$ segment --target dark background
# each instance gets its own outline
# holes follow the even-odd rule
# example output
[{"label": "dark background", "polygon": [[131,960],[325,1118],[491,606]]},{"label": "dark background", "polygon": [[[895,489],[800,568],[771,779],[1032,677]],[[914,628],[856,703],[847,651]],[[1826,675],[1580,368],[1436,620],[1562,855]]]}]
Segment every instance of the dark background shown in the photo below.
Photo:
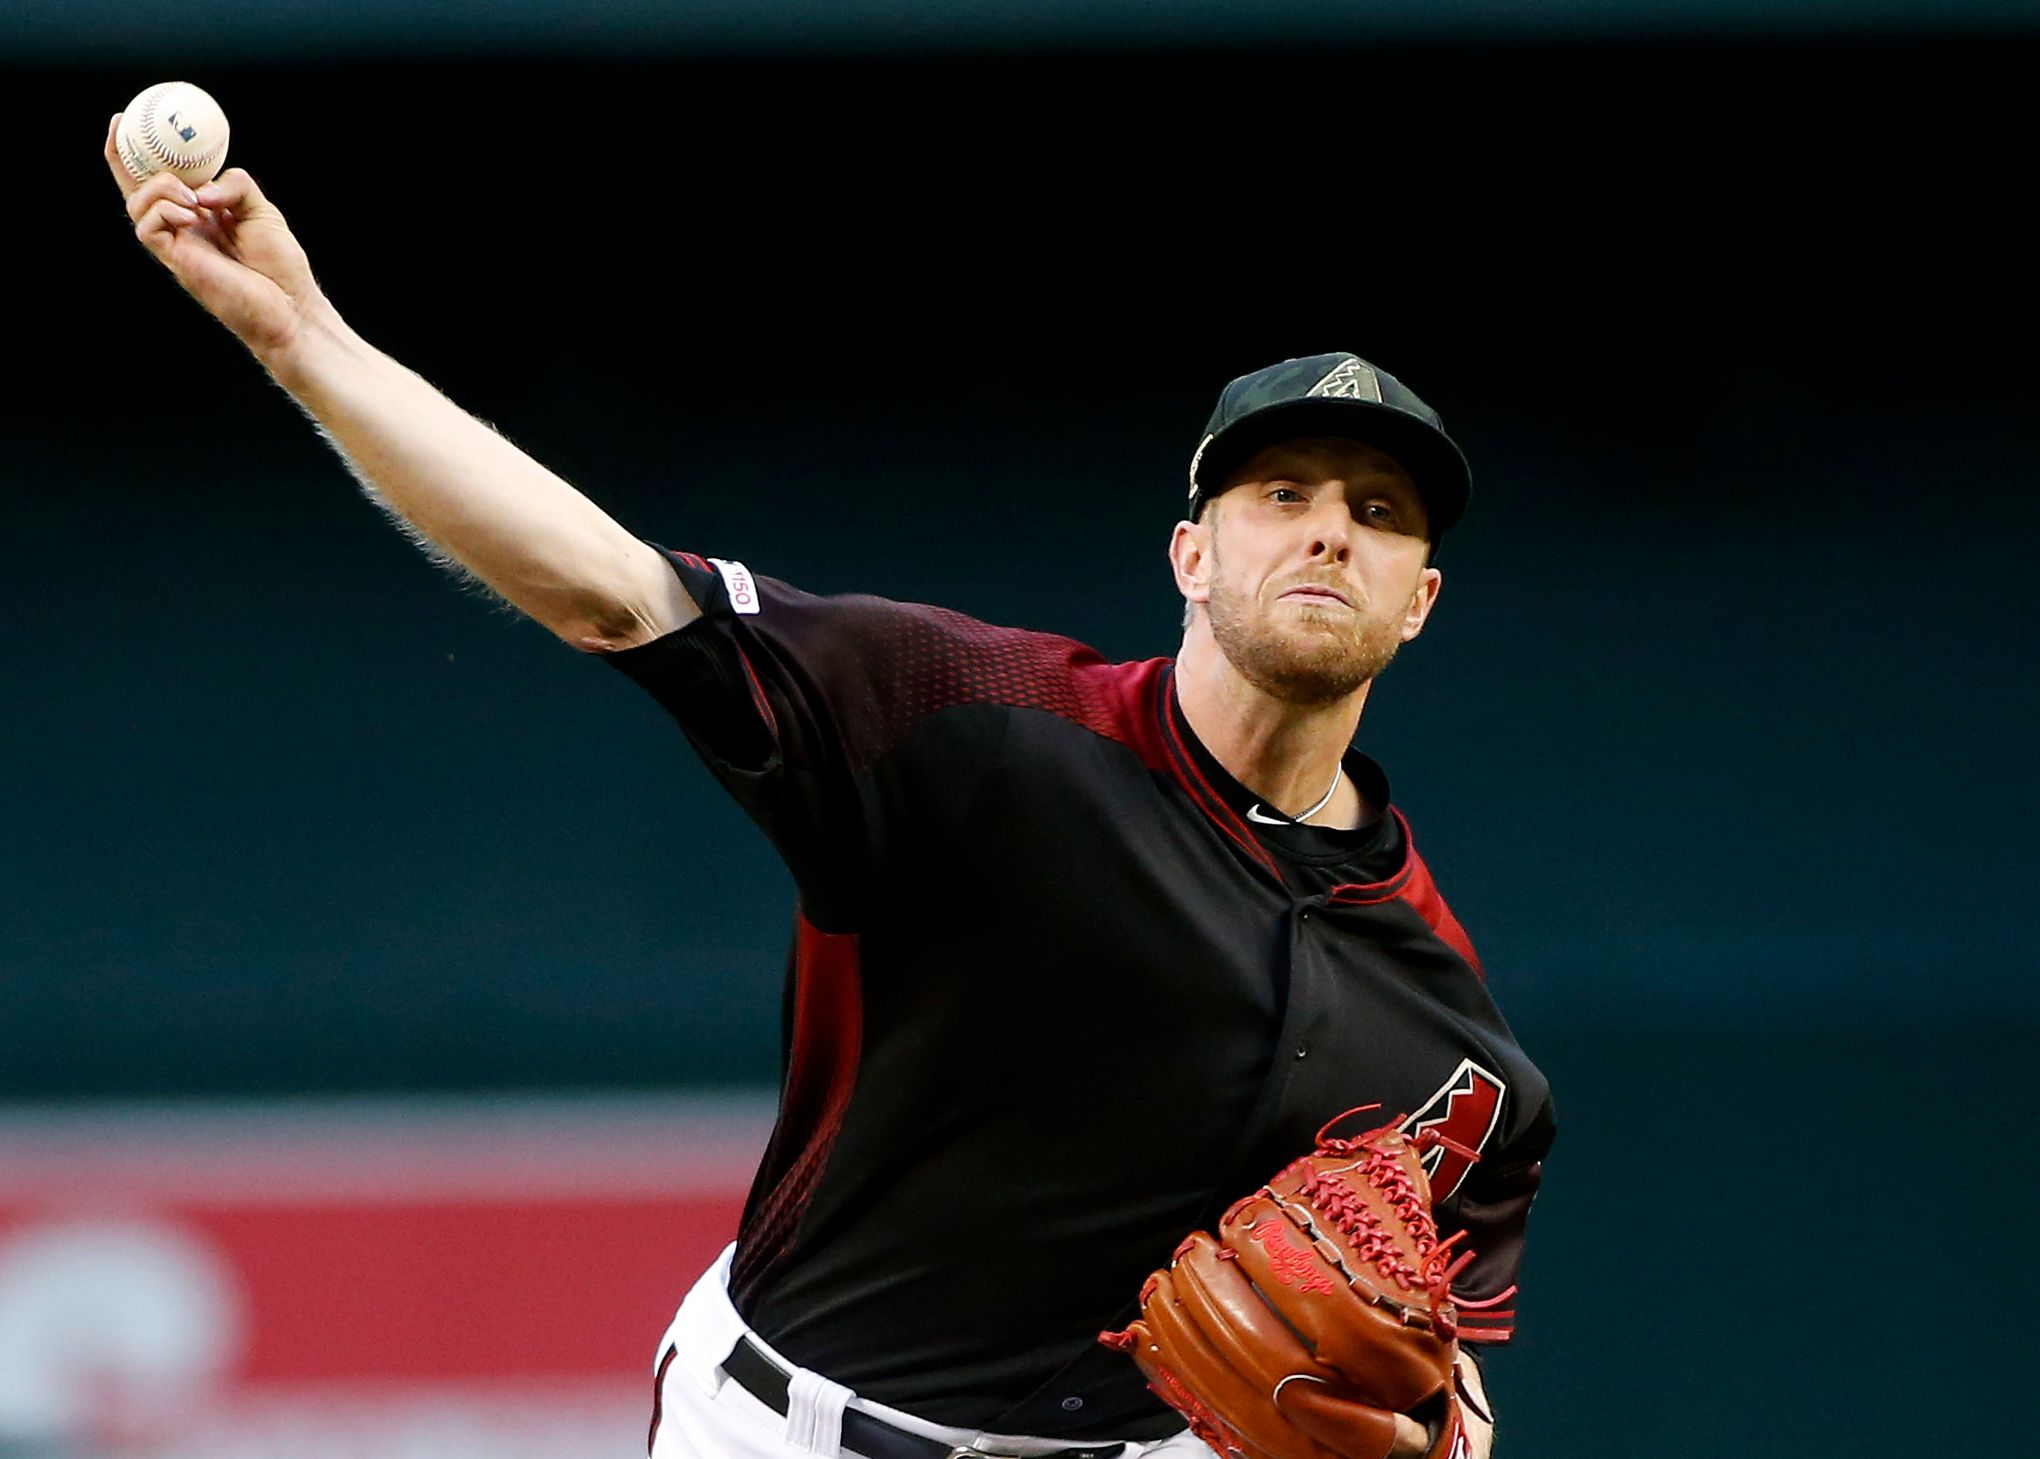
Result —
[{"label": "dark background", "polygon": [[1474,508],[1444,551],[1441,610],[1379,688],[1362,729],[1560,1104],[1562,1134],[1532,1233],[1520,1350],[1493,1364],[1506,1457],[2011,1453],[2012,1387],[2033,1356],[2028,1069],[2039,1015],[2030,870],[2035,409],[2030,34],[1991,35],[1138,47],[578,59],[456,57],[20,66],[0,78],[44,140],[14,166],[4,443],[7,640],[0,659],[0,1098],[21,1102],[301,1093],[633,1088],[770,1083],[789,892],[783,872],[652,704],[619,677],[446,581],[379,519],[288,400],[136,248],[95,151],[108,115],[153,79],[199,80],[232,115],[233,152],[289,214],[329,292],[357,327],[648,535],[822,590],[871,590],[1084,637],[1115,658],[1171,652],[1179,613],[1162,552],[1200,425],[1227,377],[1286,356],[1353,348],[1403,377],[1439,409],[1475,465]]}]

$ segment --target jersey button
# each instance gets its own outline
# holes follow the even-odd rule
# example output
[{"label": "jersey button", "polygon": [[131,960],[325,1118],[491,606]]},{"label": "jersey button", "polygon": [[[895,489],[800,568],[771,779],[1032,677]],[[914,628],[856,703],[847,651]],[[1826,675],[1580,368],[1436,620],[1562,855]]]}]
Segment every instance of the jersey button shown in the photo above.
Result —
[{"label": "jersey button", "polygon": [[1074,1412],[1081,1409],[1084,1405],[1084,1399],[1078,1396],[1068,1396],[1061,1401],[1061,1408],[1067,1412]]},{"label": "jersey button", "polygon": [[1307,1058],[1309,1050],[1309,1045],[1307,1040],[1299,1042],[1295,1047],[1294,1052],[1295,1059],[1300,1060]]}]

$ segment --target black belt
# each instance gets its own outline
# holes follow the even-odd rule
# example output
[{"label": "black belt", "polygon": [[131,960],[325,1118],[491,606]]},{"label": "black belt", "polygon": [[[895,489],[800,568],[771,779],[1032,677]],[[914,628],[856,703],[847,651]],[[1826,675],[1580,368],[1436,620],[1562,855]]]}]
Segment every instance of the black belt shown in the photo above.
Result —
[{"label": "black belt", "polygon": [[[980,1452],[908,1432],[858,1410],[846,1408],[842,1414],[841,1446],[869,1459],[953,1459],[957,1455],[971,1455]],[[740,1337],[721,1367],[732,1380],[783,1417],[789,1410],[789,1376],[746,1337]],[[1061,1449],[1039,1459],[1114,1459],[1125,1447],[1124,1443],[1105,1446]]]}]

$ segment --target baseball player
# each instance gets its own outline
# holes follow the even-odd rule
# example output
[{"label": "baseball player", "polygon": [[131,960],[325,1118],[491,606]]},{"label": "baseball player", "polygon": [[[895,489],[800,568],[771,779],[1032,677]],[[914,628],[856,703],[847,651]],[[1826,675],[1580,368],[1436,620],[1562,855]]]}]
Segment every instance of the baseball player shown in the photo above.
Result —
[{"label": "baseball player", "polygon": [[[1304,1149],[1333,1115],[1368,1104],[1450,1137],[1427,1157],[1436,1221],[1478,1254],[1454,1284],[1473,1453],[1492,1442],[1473,1347],[1507,1341],[1524,1225],[1554,1126],[1547,1085],[1495,1010],[1473,945],[1434,884],[1380,767],[1351,746],[1376,677],[1434,611],[1441,578],[1432,558],[1468,503],[1468,470],[1435,414],[1393,376],[1348,353],[1286,361],[1226,386],[1191,464],[1188,500],[1168,547],[1186,624],[1175,656],[1113,665],[1077,642],[875,597],[814,597],[733,559],[653,547],[350,329],[319,289],[283,217],[239,168],[196,190],[161,173],[138,187],[118,164],[110,129],[106,156],[140,240],[315,419],[371,496],[434,553],[651,693],[783,856],[799,891],[788,974],[782,1107],[731,1249],[689,1292],[656,1355],[653,1459],[1195,1456],[1207,1452],[1099,1332],[1126,1324],[1142,1280],[1179,1242]],[[1427,1454],[1433,1435],[1415,1415],[1398,1419],[1397,1454]]]}]

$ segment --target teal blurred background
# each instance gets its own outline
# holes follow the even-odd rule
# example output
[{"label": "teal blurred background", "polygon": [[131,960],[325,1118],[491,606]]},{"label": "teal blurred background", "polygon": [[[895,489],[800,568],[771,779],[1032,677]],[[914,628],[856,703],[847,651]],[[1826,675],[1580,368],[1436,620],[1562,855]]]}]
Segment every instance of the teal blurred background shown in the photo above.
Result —
[{"label": "teal blurred background", "polygon": [[289,402],[135,248],[93,150],[107,116],[151,80],[199,80],[233,116],[233,152],[290,215],[330,293],[357,327],[589,492],[635,531],[823,590],[871,590],[1082,637],[1116,658],[1172,652],[1179,612],[1162,553],[1196,434],[1227,377],[1287,355],[1357,349],[1437,405],[1475,466],[1474,508],[1445,549],[1440,613],[1384,680],[1363,726],[1523,1040],[1554,1078],[1563,1129],[1532,1231],[1519,1347],[1492,1364],[1507,1457],[2008,1453],[2034,1283],[2029,1069],[2040,1013],[2031,853],[2036,413],[2030,83],[2040,52],[2029,13],[1840,6],[1769,28],[1749,10],[1587,8],[1574,35],[1507,5],[1362,24],[1182,7],[1098,33],[1052,9],[976,26],[930,11],[760,12],[712,37],[648,17],[597,45],[541,7],[503,21],[292,33],[265,9],[271,53],[217,25],[178,49],[120,32],[97,50],[34,5],[14,14],[7,92],[39,138],[14,175],[10,389],[0,401],[8,616],[0,738],[0,1099],[22,1104],[223,1096],[639,1090],[771,1084],[790,893],[783,871],[652,704],[620,679],[446,581],[380,520]]}]

